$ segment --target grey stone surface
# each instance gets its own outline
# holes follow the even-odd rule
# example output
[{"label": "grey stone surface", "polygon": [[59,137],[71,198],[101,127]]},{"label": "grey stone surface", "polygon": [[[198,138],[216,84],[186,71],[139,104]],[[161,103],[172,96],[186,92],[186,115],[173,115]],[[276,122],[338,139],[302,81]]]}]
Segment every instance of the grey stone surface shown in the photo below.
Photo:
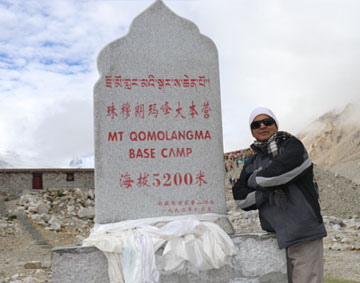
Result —
[{"label": "grey stone surface", "polygon": [[79,218],[93,219],[95,216],[95,209],[92,207],[87,207],[85,208],[81,208],[78,212],[77,214]]},{"label": "grey stone surface", "polygon": [[36,207],[36,212],[39,214],[47,214],[49,211],[49,206],[41,202],[40,202],[36,205],[35,209]]},{"label": "grey stone surface", "polygon": [[237,262],[241,262],[241,266],[242,272],[245,277],[255,277],[259,276],[262,277],[269,274],[270,269],[274,274],[281,273],[282,270],[286,269],[286,262],[283,257],[285,251],[279,250],[276,239],[275,237],[271,237],[267,235],[255,233],[253,234],[249,234],[244,237],[233,237],[234,244],[238,247],[238,254],[236,255],[234,260]]},{"label": "grey stone surface", "polygon": [[220,217],[219,218],[215,223],[221,227],[227,234],[231,235],[235,233],[235,230],[233,226],[231,221],[230,220],[227,215],[224,215]]},{"label": "grey stone surface", "polygon": [[95,86],[94,94],[95,158],[96,223],[108,223],[131,219],[188,214],[211,213],[226,214],[224,180],[222,132],[218,56],[215,44],[208,38],[200,33],[198,27],[193,23],[175,14],[160,1],[156,2],[135,18],[127,35],[110,43],[100,53],[98,59],[98,69],[100,77]]},{"label": "grey stone surface", "polygon": [[[238,251],[237,255],[229,258],[227,264],[219,269],[203,272],[196,270],[192,265],[187,264],[183,270],[179,272],[171,274],[165,274],[162,268],[163,264],[162,259],[160,255],[161,251],[157,252],[157,264],[161,272],[161,282],[174,283],[220,283],[224,282],[235,283],[259,283],[263,282],[274,283],[280,283],[287,282],[286,269],[286,262],[284,250],[279,251],[275,238],[272,236],[256,233],[252,234],[237,234],[231,237]],[[109,282],[107,271],[107,261],[102,252],[95,248],[65,247],[60,247],[52,249],[52,257],[53,283],[71,283],[75,282],[98,283],[105,283]]]},{"label": "grey stone surface", "polygon": [[57,247],[52,250],[52,278],[54,283],[75,283],[89,283],[93,282],[104,283],[109,282],[107,270],[107,260],[103,253],[101,253],[97,248],[83,248],[75,246],[71,247]]}]

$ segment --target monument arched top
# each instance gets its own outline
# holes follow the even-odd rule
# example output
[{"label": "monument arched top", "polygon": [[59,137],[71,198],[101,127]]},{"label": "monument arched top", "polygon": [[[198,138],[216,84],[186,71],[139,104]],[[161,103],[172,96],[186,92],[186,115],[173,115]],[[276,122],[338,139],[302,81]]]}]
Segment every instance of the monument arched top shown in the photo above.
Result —
[{"label": "monument arched top", "polygon": [[[144,23],[155,22],[163,23],[165,24],[170,20],[172,25],[178,25],[179,29],[183,30],[187,30],[191,32],[195,32],[200,33],[199,29],[195,23],[178,15],[174,12],[167,6],[166,6],[162,0],[157,0],[151,5],[137,16],[134,19],[130,25],[129,32],[135,32],[138,27],[142,28]],[[144,26],[151,30],[152,26],[150,25]],[[166,25],[161,25],[160,28],[166,28]],[[161,30],[157,29],[159,30],[154,30],[154,32],[161,32]]]},{"label": "monument arched top", "polygon": [[[157,0],[145,10],[135,17],[130,25],[129,30],[127,34],[111,42],[103,48],[99,54],[97,62],[99,74],[109,72],[109,62],[115,63],[114,58],[139,58],[139,54],[147,56],[150,52],[155,58],[158,52],[161,57],[168,56],[184,56],[189,50],[192,54],[195,49],[198,49],[199,55],[212,53],[214,58],[218,59],[218,52],[215,43],[208,37],[200,33],[198,26],[193,22],[178,15],[165,5],[162,0]],[[107,65],[102,63],[107,61]],[[198,47],[194,48],[194,45]]]}]

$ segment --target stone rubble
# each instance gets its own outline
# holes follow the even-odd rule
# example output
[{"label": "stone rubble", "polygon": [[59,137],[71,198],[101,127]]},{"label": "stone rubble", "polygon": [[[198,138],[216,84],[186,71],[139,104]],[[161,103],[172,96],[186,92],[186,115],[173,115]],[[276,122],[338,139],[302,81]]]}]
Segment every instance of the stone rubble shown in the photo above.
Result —
[{"label": "stone rubble", "polygon": [[84,236],[88,235],[90,228],[94,225],[95,211],[95,197],[94,190],[90,189],[86,191],[78,188],[73,189],[51,189],[27,193],[21,196],[18,203],[18,209],[14,212],[24,213],[37,224],[44,227],[47,230],[58,232],[63,231],[79,234]]},{"label": "stone rubble", "polygon": [[0,217],[0,237],[7,237],[15,234],[16,233],[21,232],[21,229],[18,227],[14,221],[6,217]]}]

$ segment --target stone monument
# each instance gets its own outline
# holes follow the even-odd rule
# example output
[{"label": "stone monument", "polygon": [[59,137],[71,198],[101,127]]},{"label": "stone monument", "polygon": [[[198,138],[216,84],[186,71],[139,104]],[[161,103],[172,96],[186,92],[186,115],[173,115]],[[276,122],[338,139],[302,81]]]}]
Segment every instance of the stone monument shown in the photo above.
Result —
[{"label": "stone monument", "polygon": [[[100,75],[94,90],[95,140],[95,164],[96,224],[116,223],[125,220],[154,217],[212,213],[220,215],[226,214],[219,76],[218,55],[215,44],[208,38],[200,33],[196,25],[175,14],[159,0],[134,19],[127,35],[110,43],[101,52],[98,58],[98,68]],[[259,233],[249,234],[236,234],[231,236],[237,251],[222,268],[205,271],[199,271],[189,263],[179,272],[168,274],[164,271],[164,261],[159,249],[156,254],[156,263],[161,273],[160,282],[195,282],[200,283],[239,282],[287,282],[285,253],[279,250],[274,236]],[[107,259],[101,251],[94,247],[55,247],[52,252],[53,283],[109,283]],[[232,229],[227,221],[220,221],[220,226],[231,235]]]},{"label": "stone monument", "polygon": [[152,6],[135,18],[127,35],[110,43],[100,53],[98,59],[98,68],[100,75],[94,90],[95,130],[95,163],[96,223],[111,223],[129,219],[190,214],[209,213],[226,214],[220,93],[218,55],[215,44],[207,37],[201,34],[196,25],[176,15],[160,1],[156,1]]}]

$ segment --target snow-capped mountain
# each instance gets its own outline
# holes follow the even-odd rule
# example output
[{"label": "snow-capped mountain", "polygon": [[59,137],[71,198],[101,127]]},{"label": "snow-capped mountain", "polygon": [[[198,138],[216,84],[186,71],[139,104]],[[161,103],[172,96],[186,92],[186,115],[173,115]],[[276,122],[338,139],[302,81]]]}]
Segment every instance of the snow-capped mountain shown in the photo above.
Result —
[{"label": "snow-capped mountain", "polygon": [[77,157],[70,161],[69,166],[72,168],[94,168],[94,155],[90,154],[88,155],[86,155]]}]

